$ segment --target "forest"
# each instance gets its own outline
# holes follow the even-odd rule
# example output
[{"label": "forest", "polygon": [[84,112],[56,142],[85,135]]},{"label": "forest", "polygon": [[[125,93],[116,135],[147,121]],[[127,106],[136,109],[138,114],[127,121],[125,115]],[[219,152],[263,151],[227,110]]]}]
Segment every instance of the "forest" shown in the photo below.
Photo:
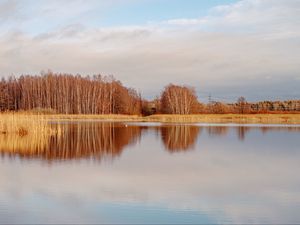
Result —
[{"label": "forest", "polygon": [[79,75],[74,76],[69,74],[58,74],[49,73],[39,76],[30,76],[32,75],[20,76],[19,78],[11,77],[7,79],[2,79],[0,83],[0,111],[39,110],[45,110],[49,112],[67,114],[139,114],[141,110],[140,107],[140,97],[134,89],[124,87],[121,82],[116,80],[111,76],[106,76],[96,75],[92,77],[83,77]]},{"label": "forest", "polygon": [[0,111],[32,111],[57,114],[119,114],[136,115],[169,114],[225,114],[229,113],[238,114],[265,113],[296,113],[300,112],[300,100],[275,101],[247,102],[245,97],[239,97],[236,102],[232,103],[217,102],[213,101],[206,104],[199,102],[196,91],[193,87],[170,84],[166,86],[159,97],[151,101],[145,100],[135,89],[126,87],[112,76],[103,76],[99,75],[87,76],[47,72],[37,76],[29,75],[23,75],[17,78],[13,76],[8,77],[7,79],[3,78],[0,82]]}]

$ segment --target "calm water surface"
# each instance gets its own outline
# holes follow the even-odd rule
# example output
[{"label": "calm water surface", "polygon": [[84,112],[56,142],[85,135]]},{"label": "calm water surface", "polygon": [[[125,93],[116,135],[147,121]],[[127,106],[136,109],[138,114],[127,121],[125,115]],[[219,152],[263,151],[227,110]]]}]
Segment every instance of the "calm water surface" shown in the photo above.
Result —
[{"label": "calm water surface", "polygon": [[67,123],[62,125],[62,134],[28,139],[24,137],[0,137],[0,223],[212,223],[300,223],[300,178],[299,174],[300,164],[300,127],[251,126],[164,125],[145,123],[138,124],[128,123],[85,123]]}]

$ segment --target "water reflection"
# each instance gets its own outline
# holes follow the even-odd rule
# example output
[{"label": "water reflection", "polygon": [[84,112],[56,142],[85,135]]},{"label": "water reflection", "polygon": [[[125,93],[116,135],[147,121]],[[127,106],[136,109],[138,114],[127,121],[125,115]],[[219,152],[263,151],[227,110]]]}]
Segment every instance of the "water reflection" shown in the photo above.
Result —
[{"label": "water reflection", "polygon": [[183,125],[172,125],[170,126],[165,126],[159,127],[159,129],[161,133],[161,137],[165,147],[170,153],[174,152],[184,151],[195,148],[194,147],[201,127],[197,126]]},{"label": "water reflection", "polygon": [[233,127],[227,126],[222,126],[224,125],[220,126],[208,126],[207,125],[206,130],[210,137],[226,137],[228,134],[230,129],[234,130],[238,138],[238,140],[243,141],[245,140],[248,133],[252,130],[252,131],[257,130],[261,131],[263,134],[274,131],[293,132],[298,132],[300,131],[300,127],[298,126],[249,126],[245,125],[231,126]]},{"label": "water reflection", "polygon": [[246,133],[247,134],[250,130],[251,128],[250,127],[240,126],[236,128],[237,130],[238,139],[242,141],[245,140]]},{"label": "water reflection", "polygon": [[[0,136],[0,149],[3,155],[22,155],[27,158],[37,157],[45,160],[90,158],[111,158],[122,155],[112,163],[92,163],[88,160],[54,163],[49,166],[39,160],[23,160],[2,158],[0,165],[0,223],[9,224],[38,224],[42,223],[61,224],[163,224],[189,224],[299,224],[300,220],[300,179],[298,175],[300,155],[299,148],[300,127],[261,127],[233,126],[224,128],[224,126],[190,126],[184,125],[142,126],[118,123],[114,124],[71,123],[61,125],[62,133],[55,135],[33,136],[29,134],[21,136]],[[188,154],[176,154],[185,150]]]},{"label": "water reflection", "polygon": [[72,123],[68,124],[59,124],[53,125],[56,129],[60,129],[62,131],[55,134],[49,135],[26,136],[14,135],[0,135],[0,149],[1,153],[11,156],[17,155],[22,158],[29,157],[36,157],[51,160],[62,160],[88,158],[98,159],[107,158],[113,158],[120,155],[125,146],[134,143],[140,139],[141,135],[141,128],[132,126],[128,127],[123,124],[105,123]]},{"label": "water reflection", "polygon": [[238,126],[231,127],[225,126],[207,126],[185,125],[165,125],[153,127],[126,124],[122,123],[106,123],[94,122],[84,123],[50,124],[55,128],[61,131],[53,134],[47,134],[33,135],[29,133],[25,135],[13,134],[0,134],[0,154],[3,156],[26,158],[38,158],[45,159],[49,161],[54,160],[64,160],[90,158],[98,160],[103,159],[111,159],[120,156],[125,147],[136,142],[141,139],[142,131],[147,132],[152,129],[159,135],[166,150],[171,153],[188,151],[194,149],[196,142],[204,130],[210,137],[226,137],[231,129],[234,131],[239,141],[244,141],[248,133],[252,130],[259,130],[264,134],[268,132],[276,131],[295,132],[300,131],[300,127],[268,127],[264,126],[260,127]]},{"label": "water reflection", "polygon": [[208,126],[210,127],[206,127],[208,133],[211,137],[218,136],[223,136],[227,135],[228,131],[229,128],[224,126]]}]

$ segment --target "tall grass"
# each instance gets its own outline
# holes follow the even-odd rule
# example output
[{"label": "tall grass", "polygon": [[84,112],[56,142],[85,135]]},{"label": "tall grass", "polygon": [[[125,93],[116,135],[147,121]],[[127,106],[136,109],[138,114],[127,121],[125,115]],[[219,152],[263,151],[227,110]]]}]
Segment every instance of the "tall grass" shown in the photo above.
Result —
[{"label": "tall grass", "polygon": [[20,155],[33,153],[38,154],[40,150],[45,148],[48,145],[50,138],[54,135],[60,136],[61,130],[59,126],[56,126],[55,128],[48,123],[46,118],[42,115],[25,114],[13,113],[2,113],[0,116],[0,148],[1,152],[6,152],[12,154],[16,153]]},{"label": "tall grass", "polygon": [[116,114],[100,115],[67,114],[42,114],[26,113],[0,113],[0,134],[13,133],[23,136],[29,134],[37,134],[59,132],[58,128],[53,129],[49,124],[50,121],[93,121],[99,120],[100,121],[112,121],[114,122],[119,121],[124,122],[128,121],[143,122],[155,122],[178,123],[239,123],[276,124],[300,124],[300,114],[205,114],[183,115],[173,115],[161,114],[148,116],[144,117],[136,115],[120,115]]},{"label": "tall grass", "polygon": [[4,113],[0,114],[0,134],[8,134],[12,135],[13,134],[21,136],[34,135],[51,134],[59,132],[58,128],[54,129],[50,126],[48,122],[49,120],[46,115],[27,114],[13,113]]},{"label": "tall grass", "polygon": [[252,124],[300,124],[300,114],[206,114],[184,115],[168,115],[162,114],[160,115],[154,115],[144,118],[143,121],[157,122],[178,123],[238,123],[243,124],[247,123]]}]

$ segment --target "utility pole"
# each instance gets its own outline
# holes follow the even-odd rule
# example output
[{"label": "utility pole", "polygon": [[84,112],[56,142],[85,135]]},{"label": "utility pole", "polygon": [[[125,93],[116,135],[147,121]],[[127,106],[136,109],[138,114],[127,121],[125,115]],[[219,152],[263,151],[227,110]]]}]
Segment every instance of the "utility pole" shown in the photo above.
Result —
[{"label": "utility pole", "polygon": [[209,93],[208,100],[208,113],[212,113],[212,98],[211,93]]},{"label": "utility pole", "polygon": [[212,102],[212,99],[211,92],[208,97],[209,104],[213,103]]}]

